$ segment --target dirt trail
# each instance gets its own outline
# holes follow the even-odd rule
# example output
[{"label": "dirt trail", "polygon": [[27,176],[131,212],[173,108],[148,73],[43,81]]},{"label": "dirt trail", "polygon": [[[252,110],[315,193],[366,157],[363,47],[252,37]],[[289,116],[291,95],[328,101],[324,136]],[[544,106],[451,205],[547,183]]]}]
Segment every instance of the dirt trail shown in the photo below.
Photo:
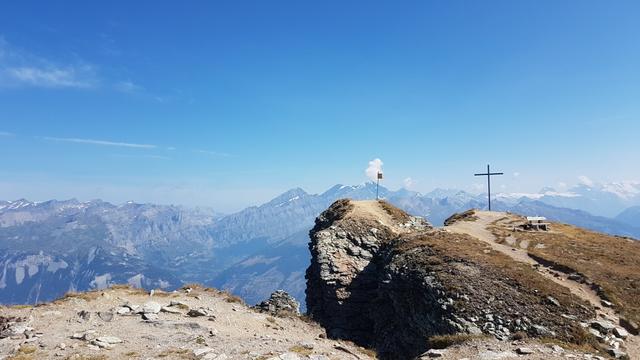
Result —
[{"label": "dirt trail", "polygon": [[[448,231],[470,235],[488,244],[491,248],[512,258],[513,260],[531,265],[539,274],[556,283],[567,288],[574,295],[590,303],[596,310],[598,317],[607,319],[617,325],[620,319],[613,309],[602,306],[601,299],[596,292],[587,285],[569,279],[567,274],[558,272],[538,262],[529,256],[525,246],[517,246],[514,242],[513,246],[497,243],[495,235],[489,230],[489,225],[511,219],[510,215],[506,213],[500,212],[476,211],[475,214],[478,219],[474,221],[459,221],[444,228]],[[638,336],[631,336],[625,343],[629,356],[633,359],[640,358],[640,340]]]}]

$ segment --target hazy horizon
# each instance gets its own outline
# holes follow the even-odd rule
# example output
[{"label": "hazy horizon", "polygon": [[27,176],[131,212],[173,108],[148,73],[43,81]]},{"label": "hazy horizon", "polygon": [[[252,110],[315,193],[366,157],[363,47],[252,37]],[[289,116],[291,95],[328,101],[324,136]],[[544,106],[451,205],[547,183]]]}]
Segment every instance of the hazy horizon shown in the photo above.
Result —
[{"label": "hazy horizon", "polygon": [[548,186],[561,190],[583,181],[602,183],[640,180],[638,135],[640,131],[640,22],[640,4],[632,1],[605,3],[595,1],[477,2],[409,2],[401,4],[363,2],[283,3],[241,2],[169,5],[150,2],[96,4],[76,1],[64,4],[25,1],[0,4],[0,152],[0,199],[100,199],[117,203],[128,201],[210,207],[227,213],[264,202],[295,186],[317,194],[338,183],[353,185],[366,181],[367,163],[379,157],[384,163],[385,186],[393,190],[403,187],[424,193],[436,188],[453,188],[473,192],[483,192],[485,181],[472,175],[485,169],[487,163],[506,174],[495,180],[494,192],[531,193]]}]

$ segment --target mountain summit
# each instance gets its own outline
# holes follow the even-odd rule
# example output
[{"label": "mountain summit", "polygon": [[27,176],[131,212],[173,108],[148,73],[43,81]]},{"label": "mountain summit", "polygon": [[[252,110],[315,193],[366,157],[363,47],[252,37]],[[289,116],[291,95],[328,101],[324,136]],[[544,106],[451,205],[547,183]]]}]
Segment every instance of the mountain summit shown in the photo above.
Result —
[{"label": "mountain summit", "polygon": [[640,356],[640,338],[629,333],[637,335],[640,316],[640,291],[636,285],[640,278],[640,242],[607,236],[560,224],[552,224],[550,232],[527,231],[525,218],[502,212],[470,211],[450,219],[444,228],[434,229],[422,219],[413,217],[383,201],[361,201],[339,200],[319,216],[310,234],[311,264],[307,270],[307,308],[310,316],[326,328],[329,337],[351,340],[363,346],[375,348],[380,359],[412,359],[444,342],[488,336],[504,341],[526,338],[551,338],[567,346],[591,347],[592,351],[624,358],[628,351],[632,359]]}]

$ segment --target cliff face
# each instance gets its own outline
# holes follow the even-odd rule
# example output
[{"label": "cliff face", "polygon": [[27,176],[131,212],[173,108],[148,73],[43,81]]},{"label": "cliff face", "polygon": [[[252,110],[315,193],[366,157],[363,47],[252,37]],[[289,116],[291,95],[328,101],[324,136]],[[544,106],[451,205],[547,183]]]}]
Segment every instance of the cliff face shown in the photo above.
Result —
[{"label": "cliff face", "polygon": [[550,337],[573,343],[586,343],[588,335],[579,324],[595,317],[592,305],[574,295],[566,288],[549,281],[534,270],[530,264],[515,261],[482,241],[466,234],[433,228],[424,220],[410,216],[383,202],[342,200],[335,203],[316,220],[316,225],[310,233],[312,261],[307,271],[307,307],[309,315],[325,327],[330,337],[351,340],[361,345],[377,349],[380,359],[406,359],[415,357],[430,348],[429,339],[437,335],[467,334],[472,335],[487,335],[504,341],[517,332],[533,337]]},{"label": "cliff face", "polygon": [[310,248],[312,256],[311,264],[306,273],[307,283],[306,297],[308,313],[325,327],[330,337],[350,339],[369,345],[374,343],[374,330],[375,322],[371,316],[378,293],[379,275],[381,271],[380,265],[373,261],[381,246],[395,237],[397,231],[408,232],[431,228],[427,222],[419,218],[410,217],[395,219],[375,202],[353,202],[346,200],[339,200],[317,218],[315,227],[310,232],[311,239]]}]

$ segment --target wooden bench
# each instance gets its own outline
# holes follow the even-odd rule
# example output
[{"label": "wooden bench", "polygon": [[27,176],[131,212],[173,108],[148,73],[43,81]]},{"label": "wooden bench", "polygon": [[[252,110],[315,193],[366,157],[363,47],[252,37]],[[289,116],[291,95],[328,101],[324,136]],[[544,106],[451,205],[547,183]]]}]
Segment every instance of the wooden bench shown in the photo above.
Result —
[{"label": "wooden bench", "polygon": [[548,229],[550,225],[545,217],[541,217],[538,216],[534,217],[527,217],[527,228],[533,230],[539,230],[548,231]]}]

